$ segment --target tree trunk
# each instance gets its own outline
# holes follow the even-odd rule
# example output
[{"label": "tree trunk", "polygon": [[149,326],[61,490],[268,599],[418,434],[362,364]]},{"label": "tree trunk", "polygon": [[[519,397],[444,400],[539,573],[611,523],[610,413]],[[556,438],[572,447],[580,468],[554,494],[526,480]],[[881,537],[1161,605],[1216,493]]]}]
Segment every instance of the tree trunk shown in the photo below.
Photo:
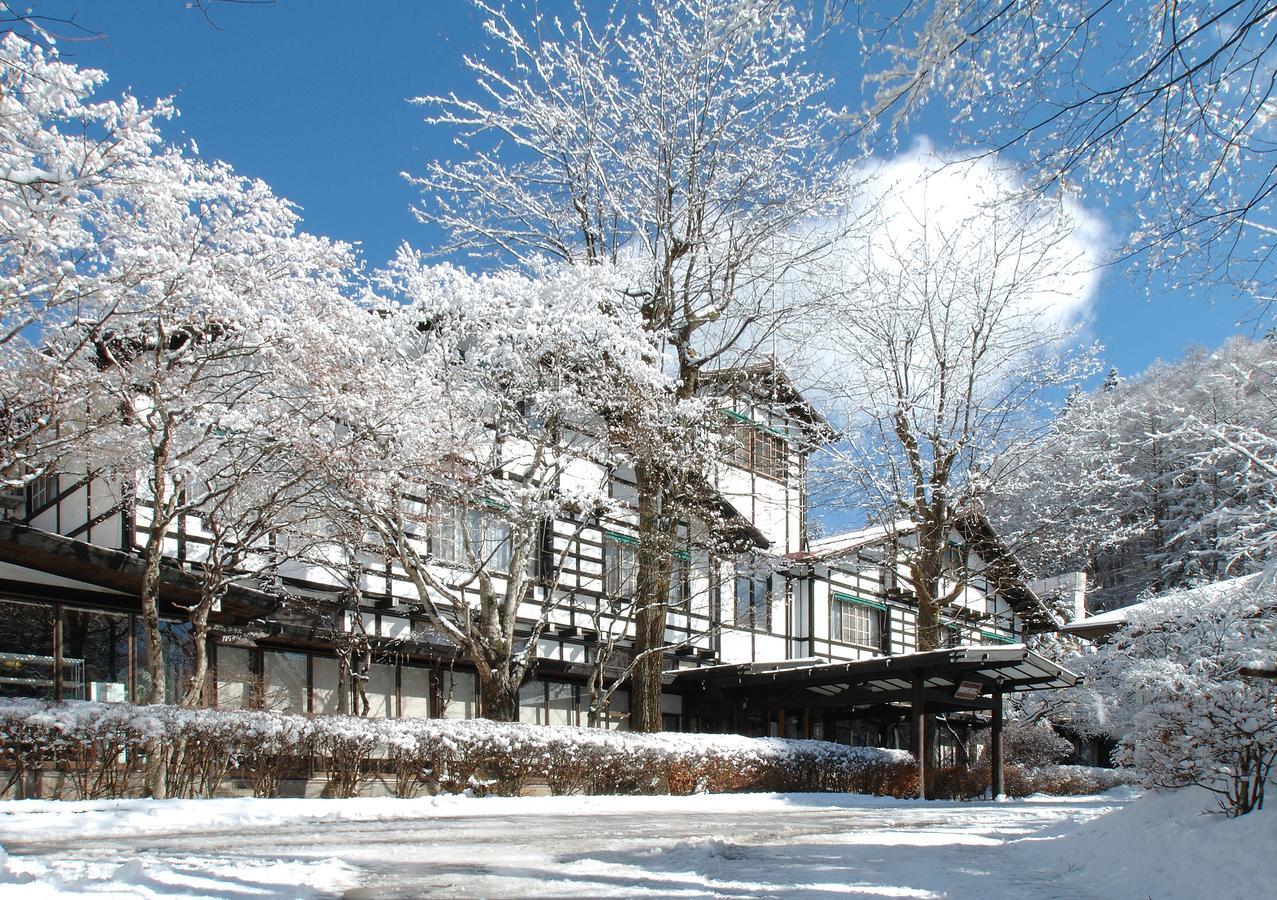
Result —
[{"label": "tree trunk", "polygon": [[191,680],[180,700],[182,706],[192,708],[205,705],[208,673],[208,657],[207,646],[209,613],[215,602],[210,598],[206,600],[202,598],[198,606],[190,612],[189,620],[192,627],[191,636],[194,656]]},{"label": "tree trunk", "polygon": [[670,574],[668,561],[674,522],[661,514],[665,487],[650,465],[639,462],[635,467],[639,509],[639,541],[635,612],[634,652],[638,658],[631,681],[631,729],[640,732],[656,732],[662,730],[661,681],[664,654],[659,650],[664,644]]},{"label": "tree trunk", "polygon": [[[166,687],[162,637],[158,607],[160,569],[168,520],[161,513],[167,499],[165,474],[168,461],[168,442],[166,438],[157,448],[152,459],[152,490],[153,498],[152,515],[144,557],[144,567],[140,596],[140,604],[144,634],[147,642],[146,665],[150,683],[145,702],[149,704],[163,704],[166,699]],[[153,738],[145,744],[148,761],[145,777],[145,789],[148,795],[156,799],[163,799],[167,794],[165,758],[166,749],[161,738]]]},{"label": "tree trunk", "polygon": [[507,722],[515,722],[518,718],[518,687],[504,669],[492,669],[486,677],[480,677],[480,692],[481,710],[483,717],[496,721]]}]

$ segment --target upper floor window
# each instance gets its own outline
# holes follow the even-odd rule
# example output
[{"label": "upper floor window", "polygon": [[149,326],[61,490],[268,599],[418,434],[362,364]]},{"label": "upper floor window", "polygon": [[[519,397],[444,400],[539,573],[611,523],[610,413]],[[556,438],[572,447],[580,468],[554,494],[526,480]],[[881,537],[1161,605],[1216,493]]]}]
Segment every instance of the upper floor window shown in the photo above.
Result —
[{"label": "upper floor window", "polygon": [[832,596],[832,630],[834,639],[843,642],[876,649],[881,648],[885,605],[837,593]]},{"label": "upper floor window", "polygon": [[49,505],[57,498],[58,490],[58,476],[54,474],[47,474],[39,476],[27,485],[27,516],[34,515]]},{"label": "upper floor window", "polygon": [[690,577],[691,561],[690,552],[683,550],[675,550],[672,555],[670,580],[668,594],[668,603],[671,608],[680,612],[690,612]]},{"label": "upper floor window", "polygon": [[731,466],[749,471],[774,480],[785,481],[788,475],[789,446],[784,436],[735,412],[728,411],[729,420],[724,432],[724,460]]},{"label": "upper floor window", "polygon": [[734,625],[762,629],[770,629],[771,624],[770,595],[770,578],[738,573],[735,585],[735,608]]},{"label": "upper floor window", "polygon": [[603,572],[605,592],[611,596],[630,598],[636,594],[638,569],[637,552],[637,540],[630,536],[605,530],[603,542]]},{"label": "upper floor window", "polygon": [[488,511],[442,503],[433,506],[430,514],[429,549],[436,561],[468,567],[474,561],[488,570],[503,572],[508,571],[511,557],[511,537],[509,524],[493,513]]}]

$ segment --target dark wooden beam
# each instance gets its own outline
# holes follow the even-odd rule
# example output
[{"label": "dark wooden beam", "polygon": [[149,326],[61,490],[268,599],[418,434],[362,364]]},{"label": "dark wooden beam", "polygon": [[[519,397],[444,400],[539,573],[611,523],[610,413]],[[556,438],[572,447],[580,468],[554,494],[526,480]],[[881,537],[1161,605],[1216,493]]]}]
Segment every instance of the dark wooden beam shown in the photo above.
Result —
[{"label": "dark wooden beam", "polygon": [[926,799],[926,756],[924,680],[916,674],[913,680],[910,710],[910,736],[911,750],[917,762],[918,786],[918,795],[920,799]]},{"label": "dark wooden beam", "polygon": [[995,689],[993,710],[991,724],[991,794],[995,798],[1005,795],[1003,724],[1003,697],[1000,689]]}]

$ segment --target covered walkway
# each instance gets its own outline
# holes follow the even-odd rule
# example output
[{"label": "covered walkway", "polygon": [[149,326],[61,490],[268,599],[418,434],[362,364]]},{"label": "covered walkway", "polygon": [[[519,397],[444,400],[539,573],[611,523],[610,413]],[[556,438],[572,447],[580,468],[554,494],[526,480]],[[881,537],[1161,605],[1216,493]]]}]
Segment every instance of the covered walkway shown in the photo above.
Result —
[{"label": "covered walkway", "polygon": [[809,736],[813,710],[843,709],[865,717],[883,713],[908,714],[911,750],[919,765],[919,795],[925,797],[926,733],[928,716],[959,711],[990,711],[992,780],[994,795],[1004,793],[1002,724],[1004,696],[1009,693],[1072,687],[1081,680],[1078,675],[1019,644],[994,647],[972,646],[874,658],[846,663],[830,663],[817,659],[723,665],[669,672],[670,686],[684,694],[684,705],[701,710],[703,716],[718,710],[722,725],[737,731],[744,711],[761,709],[780,717],[801,716],[803,736]]}]

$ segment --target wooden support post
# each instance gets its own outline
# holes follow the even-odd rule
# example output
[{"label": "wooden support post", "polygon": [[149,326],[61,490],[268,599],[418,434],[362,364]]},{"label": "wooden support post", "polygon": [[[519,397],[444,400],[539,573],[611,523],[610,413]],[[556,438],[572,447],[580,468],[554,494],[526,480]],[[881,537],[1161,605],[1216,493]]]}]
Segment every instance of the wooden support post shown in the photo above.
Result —
[{"label": "wooden support post", "polygon": [[994,688],[993,695],[993,706],[991,724],[991,745],[990,749],[991,763],[991,791],[994,799],[1005,794],[1004,759],[1003,724],[1003,696],[1000,688]]},{"label": "wooden support post", "polygon": [[918,795],[920,799],[926,799],[926,745],[925,720],[924,679],[919,675],[915,675],[912,684],[912,693],[910,709],[910,739],[911,751],[917,761],[918,785]]}]

